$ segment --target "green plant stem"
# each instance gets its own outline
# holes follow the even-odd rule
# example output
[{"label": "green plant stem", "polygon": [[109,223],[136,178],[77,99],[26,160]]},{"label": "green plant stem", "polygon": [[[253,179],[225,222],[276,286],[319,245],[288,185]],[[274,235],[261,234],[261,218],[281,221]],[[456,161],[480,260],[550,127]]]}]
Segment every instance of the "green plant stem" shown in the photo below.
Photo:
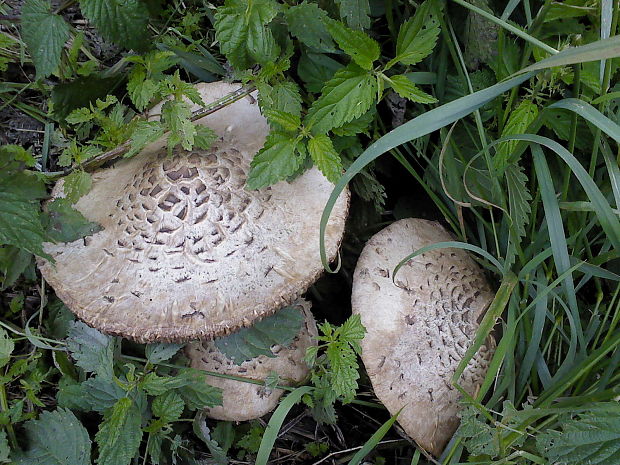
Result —
[{"label": "green plant stem", "polygon": [[[0,408],[2,412],[6,412],[9,410],[5,383],[0,383]],[[15,450],[18,448],[18,444],[13,426],[11,423],[7,423],[5,426],[10,444],[11,445],[11,449]]]}]

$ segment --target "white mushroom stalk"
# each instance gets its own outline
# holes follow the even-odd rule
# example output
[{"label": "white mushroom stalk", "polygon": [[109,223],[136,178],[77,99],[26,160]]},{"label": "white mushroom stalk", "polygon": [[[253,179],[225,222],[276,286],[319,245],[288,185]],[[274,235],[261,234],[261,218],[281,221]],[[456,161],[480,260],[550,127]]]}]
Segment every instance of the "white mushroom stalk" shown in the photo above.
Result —
[{"label": "white mushroom stalk", "polygon": [[[87,219],[101,225],[103,230],[91,236],[69,243],[45,244],[45,251],[56,260],[54,265],[44,260],[38,261],[42,274],[69,308],[88,324],[104,332],[122,336],[141,342],[165,341],[177,342],[195,339],[207,339],[226,334],[272,313],[295,300],[316,280],[323,270],[319,253],[319,222],[321,213],[333,187],[316,168],[311,169],[290,183],[284,181],[254,192],[244,188],[251,160],[261,147],[268,132],[267,122],[261,114],[254,95],[249,96],[199,120],[217,133],[219,139],[208,151],[176,149],[171,158],[166,155],[165,138],[153,144],[136,156],[94,173],[92,190],[74,205]],[[335,258],[343,234],[349,192],[341,195],[328,229],[329,256]],[[206,105],[238,89],[239,85],[219,82],[197,86]],[[54,196],[63,196],[61,179],[53,191]]]},{"label": "white mushroom stalk", "polygon": [[[363,250],[354,273],[352,303],[353,312],[359,314],[368,332],[362,342],[362,358],[376,395],[393,415],[402,408],[398,420],[405,432],[423,448],[438,457],[458,426],[460,392],[451,384],[452,377],[474,338],[481,319],[493,298],[493,294],[481,270],[465,251],[458,249],[434,250],[412,258],[401,268],[393,281],[392,272],[402,259],[414,251],[437,242],[454,240],[449,233],[437,223],[420,219],[405,219],[396,222],[381,231],[370,239]],[[496,343],[490,337],[466,367],[459,382],[466,392],[474,396],[484,378]]]}]

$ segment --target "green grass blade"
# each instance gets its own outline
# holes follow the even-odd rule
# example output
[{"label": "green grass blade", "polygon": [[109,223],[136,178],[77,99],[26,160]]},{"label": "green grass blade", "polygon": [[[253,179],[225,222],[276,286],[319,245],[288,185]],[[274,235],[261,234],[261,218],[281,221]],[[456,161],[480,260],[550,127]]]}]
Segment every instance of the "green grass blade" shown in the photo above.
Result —
[{"label": "green grass blade", "polygon": [[542,60],[519,71],[517,74],[561,66],[565,66],[585,62],[614,58],[620,56],[620,36],[615,36],[608,39],[601,40],[585,45],[566,49],[560,52],[555,55]]},{"label": "green grass blade", "polygon": [[350,461],[348,465],[359,465],[364,458],[373,450],[393,425],[402,410],[402,407],[398,412],[384,423],[366,442],[360,450],[356,452],[356,453]]},{"label": "green grass blade", "polygon": [[616,209],[620,209],[620,168],[617,161],[614,158],[608,145],[606,141],[602,141],[602,151],[603,155],[610,179],[611,183],[612,190],[616,206]]},{"label": "green grass blade", "polygon": [[547,108],[560,108],[575,112],[582,117],[593,124],[606,134],[613,138],[616,142],[620,142],[620,126],[619,126],[588,103],[582,100],[574,98],[566,98],[551,105]]},{"label": "green grass blade", "polygon": [[269,457],[279,433],[281,427],[286,417],[293,406],[306,394],[311,392],[314,388],[310,386],[302,386],[291,392],[280,404],[271,417],[262,439],[256,459],[255,465],[267,465]]},{"label": "green grass blade", "polygon": [[338,197],[350,180],[366,166],[381,155],[404,143],[421,137],[450,124],[478,109],[506,91],[522,83],[534,75],[528,73],[510,79],[469,95],[460,98],[429,111],[419,116],[391,131],[376,141],[365,150],[351,165],[336,184],[322,214],[320,226],[320,252],[322,262],[326,270],[331,271],[325,249],[325,230],[333,207]]}]

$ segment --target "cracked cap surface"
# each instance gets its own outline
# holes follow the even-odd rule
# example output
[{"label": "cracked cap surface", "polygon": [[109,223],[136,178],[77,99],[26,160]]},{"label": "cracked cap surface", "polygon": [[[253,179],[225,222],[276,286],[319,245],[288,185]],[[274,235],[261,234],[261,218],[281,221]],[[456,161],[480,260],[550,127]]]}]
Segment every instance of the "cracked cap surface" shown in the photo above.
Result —
[{"label": "cracked cap surface", "polygon": [[[55,259],[55,265],[39,258],[39,268],[56,293],[79,318],[97,329],[141,342],[165,341],[176,342],[224,335],[272,313],[300,296],[322,273],[318,239],[320,216],[333,187],[315,167],[289,183],[284,181],[257,191],[244,189],[250,162],[263,143],[269,129],[254,98],[249,96],[198,121],[214,129],[220,138],[209,150],[175,150],[172,157],[166,156],[165,139],[156,142],[134,157],[94,173],[92,189],[74,205],[87,219],[103,226],[103,231],[71,243],[45,244],[45,251]],[[327,229],[326,241],[330,258],[335,258],[344,230],[349,195],[346,191],[338,200]],[[206,105],[241,87],[221,82],[197,86]],[[63,196],[61,180],[54,189],[53,196]]]}]

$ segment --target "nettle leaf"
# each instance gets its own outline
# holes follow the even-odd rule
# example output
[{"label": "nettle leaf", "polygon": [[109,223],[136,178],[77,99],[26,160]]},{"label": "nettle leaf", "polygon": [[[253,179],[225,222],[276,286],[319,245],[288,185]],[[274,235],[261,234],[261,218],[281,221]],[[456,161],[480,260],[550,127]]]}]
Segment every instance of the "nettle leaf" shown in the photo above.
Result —
[{"label": "nettle leaf", "polygon": [[127,86],[127,90],[132,102],[138,110],[143,111],[155,96],[158,90],[158,86],[153,80],[146,77],[146,72],[143,67],[135,66],[129,75]]},{"label": "nettle leaf", "polygon": [[335,0],[339,7],[341,18],[345,19],[348,26],[355,29],[366,29],[370,27],[370,7],[369,0]]},{"label": "nettle leaf", "polygon": [[265,109],[272,109],[286,112],[296,116],[300,116],[302,107],[302,98],[298,87],[295,83],[288,81],[278,83],[271,87],[268,98],[261,100],[261,106]]},{"label": "nettle leaf", "polygon": [[128,465],[137,453],[143,433],[141,427],[141,413],[130,398],[125,397],[119,400],[114,406],[110,413],[104,416],[104,420],[101,424],[95,437],[99,450],[99,455],[95,463],[101,465]]},{"label": "nettle leaf", "polygon": [[82,392],[82,396],[88,405],[90,410],[102,413],[114,406],[117,401],[126,396],[126,393],[114,380],[101,377],[102,376],[96,376],[88,379],[81,384]]},{"label": "nettle leaf", "polygon": [[207,383],[207,374],[203,371],[187,368],[179,371],[177,377],[184,381],[184,386],[177,391],[189,409],[193,410],[222,405],[222,390]]},{"label": "nettle leaf", "polygon": [[4,367],[9,361],[12,353],[14,349],[14,344],[13,340],[9,337],[8,333],[2,328],[0,328],[0,368]]},{"label": "nettle leaf", "polygon": [[310,139],[307,147],[310,155],[314,163],[330,182],[335,183],[342,174],[342,170],[343,168],[339,154],[336,152],[330,139],[327,135],[319,134]]},{"label": "nettle leaf", "polygon": [[72,242],[85,236],[95,234],[103,229],[99,224],[89,221],[78,211],[72,207],[72,202],[65,198],[58,198],[47,205],[47,232],[52,239],[59,242]]},{"label": "nettle leaf", "polygon": [[288,24],[290,33],[305,45],[322,52],[333,53],[337,51],[334,43],[323,22],[327,17],[327,13],[315,4],[304,1],[304,2],[288,9],[285,14]]},{"label": "nettle leaf", "polygon": [[138,153],[149,144],[160,138],[164,133],[164,129],[160,122],[156,121],[139,121],[133,131],[130,139],[131,143],[130,150],[123,157],[131,157]]},{"label": "nettle leaf", "polygon": [[143,49],[149,43],[147,28],[149,17],[149,12],[146,4],[139,0],[80,0],[81,10],[85,17],[96,26],[103,38],[128,49]]},{"label": "nettle leaf", "polygon": [[[301,125],[301,120],[299,116],[288,113],[284,111],[276,110],[267,110],[263,113],[267,118],[270,124],[274,123],[278,126],[287,131],[295,131],[299,129]],[[279,129],[277,127],[273,129]]]},{"label": "nettle leaf", "polygon": [[170,130],[170,134],[168,140],[168,145],[169,153],[178,143],[186,150],[191,150],[193,146],[196,133],[196,129],[190,118],[192,113],[190,104],[184,101],[178,100],[168,100],[163,104],[161,112],[162,114],[162,119],[166,124]]},{"label": "nettle leaf", "polygon": [[90,191],[92,184],[92,179],[89,173],[79,170],[75,170],[64,178],[63,186],[63,190],[66,199],[72,203],[76,202],[84,195]]},{"label": "nettle leaf", "polygon": [[111,380],[113,377],[113,360],[115,345],[114,338],[103,334],[97,330],[88,326],[82,322],[76,321],[71,324],[66,342],[67,347],[72,356],[76,360],[76,364],[87,372],[94,372],[106,379]]},{"label": "nettle leaf", "polygon": [[372,70],[373,62],[379,58],[380,52],[380,48],[378,43],[363,32],[350,29],[340,22],[326,17],[324,21],[328,31],[342,50],[346,53],[361,67],[367,70]]},{"label": "nettle leaf", "polygon": [[21,18],[21,34],[35,65],[38,79],[44,78],[56,71],[60,63],[62,49],[70,35],[70,27],[61,16],[52,13],[50,1],[44,0],[27,0],[23,3]]},{"label": "nettle leaf", "polygon": [[499,437],[496,430],[484,421],[480,420],[479,413],[476,408],[470,405],[461,411],[461,423],[455,435],[462,439],[463,443],[469,452],[474,455],[487,455],[494,457],[498,455],[500,450],[499,443]]},{"label": "nettle leaf", "polygon": [[194,147],[205,150],[211,147],[212,144],[218,139],[218,135],[214,130],[207,126],[203,125],[199,123],[194,123],[196,133],[194,139]]},{"label": "nettle leaf", "polygon": [[302,54],[298,64],[297,73],[304,82],[309,92],[320,92],[327,81],[331,79],[338,70],[343,68],[342,64],[325,54],[308,52]]},{"label": "nettle leaf", "polygon": [[511,164],[506,169],[504,173],[507,185],[509,197],[509,213],[515,230],[520,238],[526,234],[525,227],[529,220],[529,215],[531,211],[530,203],[532,199],[531,195],[527,186],[528,179],[521,166],[517,164]]},{"label": "nettle leaf", "polygon": [[332,79],[328,81],[322,91],[322,95],[311,105],[305,120],[306,126],[311,126],[314,133],[325,133],[334,128],[349,122],[367,112],[374,102],[377,88],[376,79],[364,69],[354,64],[349,64],[348,66],[336,72]]},{"label": "nettle leaf", "polygon": [[293,174],[300,167],[302,160],[297,154],[296,150],[299,142],[294,136],[274,131],[267,136],[264,147],[256,154],[251,163],[247,183],[248,188],[253,189],[259,189],[284,179]]},{"label": "nettle leaf", "polygon": [[156,343],[154,344],[148,344],[145,349],[145,353],[147,360],[151,363],[156,364],[168,360],[174,356],[185,344],[163,343]]},{"label": "nettle leaf", "polygon": [[160,376],[152,372],[147,374],[141,384],[142,389],[150,395],[160,395],[172,389],[176,389],[184,386],[190,382],[180,377]]},{"label": "nettle leaf", "polygon": [[61,408],[52,412],[44,411],[37,420],[30,420],[24,425],[28,439],[29,449],[23,453],[16,454],[13,458],[13,463],[17,465],[36,465],[40,464],[51,465],[90,465],[91,442],[87,431],[70,410]]},{"label": "nettle leaf", "polygon": [[354,399],[358,385],[357,380],[359,377],[357,356],[352,348],[347,342],[330,343],[325,351],[330,364],[331,372],[331,387],[337,395],[343,397],[345,402]]},{"label": "nettle leaf", "polygon": [[387,64],[388,68],[397,62],[407,65],[415,65],[428,56],[432,51],[436,44],[440,31],[440,26],[439,21],[436,15],[440,7],[437,0],[426,0],[416,11],[415,15],[403,24],[399,31],[396,48],[396,57]]},{"label": "nettle leaf", "polygon": [[438,101],[435,98],[421,90],[409,79],[404,75],[397,75],[389,77],[390,85],[398,95],[411,101],[419,103],[434,103]]},{"label": "nettle leaf", "polygon": [[376,108],[374,107],[368,111],[361,116],[339,127],[332,130],[333,133],[338,136],[354,136],[360,133],[367,134],[370,127],[376,115]]},{"label": "nettle leaf", "polygon": [[279,6],[274,0],[255,0],[250,3],[243,0],[226,0],[224,6],[218,8],[215,17],[216,38],[220,45],[221,50],[234,67],[241,69],[246,69],[252,65],[254,60],[260,64],[273,61],[277,58],[279,50],[272,33],[266,26],[278,14]]},{"label": "nettle leaf", "polygon": [[274,345],[288,346],[298,334],[304,319],[303,314],[299,308],[293,306],[283,308],[273,315],[258,322],[252,327],[242,329],[225,337],[219,338],[214,341],[217,348],[236,364],[240,366],[243,362],[262,355],[269,357],[275,357],[271,350]]},{"label": "nettle leaf", "polygon": [[551,463],[570,465],[592,464],[609,465],[620,463],[620,409],[615,402],[597,404],[599,408],[594,409],[590,412],[583,413],[570,418],[564,418],[561,427],[562,431],[546,431],[537,435],[536,440],[536,446],[539,452]]},{"label": "nettle leaf", "polygon": [[162,419],[167,423],[175,421],[179,419],[184,409],[185,405],[184,401],[178,394],[173,391],[169,391],[155,398],[152,403],[152,411],[154,415]]},{"label": "nettle leaf", "polygon": [[[523,100],[510,114],[510,116],[502,132],[502,136],[506,136],[525,133],[529,125],[535,120],[538,115],[538,106],[531,101],[527,100]],[[510,156],[520,141],[512,140],[511,141],[501,142],[498,146],[493,161],[494,167],[499,173],[503,172],[511,161]]]}]

